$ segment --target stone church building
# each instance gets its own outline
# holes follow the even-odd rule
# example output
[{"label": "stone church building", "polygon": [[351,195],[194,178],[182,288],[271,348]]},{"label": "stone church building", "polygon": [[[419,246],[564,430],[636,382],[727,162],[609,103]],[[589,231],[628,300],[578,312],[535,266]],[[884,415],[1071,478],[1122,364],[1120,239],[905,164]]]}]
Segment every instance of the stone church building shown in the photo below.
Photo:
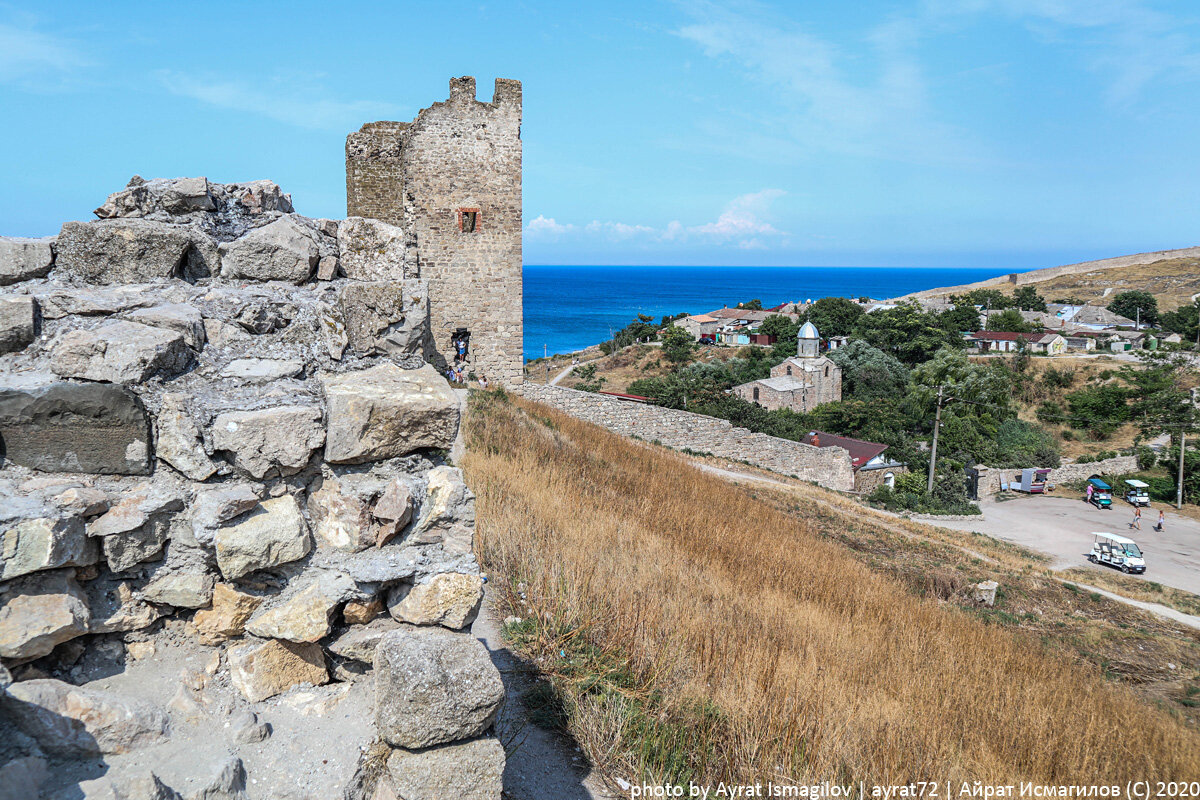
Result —
[{"label": "stone church building", "polygon": [[770,410],[785,408],[802,413],[810,411],[821,404],[840,400],[842,395],[842,369],[830,359],[820,354],[818,329],[810,322],[806,322],[798,332],[797,354],[771,369],[770,377],[750,382],[734,387],[733,391],[740,397]]}]

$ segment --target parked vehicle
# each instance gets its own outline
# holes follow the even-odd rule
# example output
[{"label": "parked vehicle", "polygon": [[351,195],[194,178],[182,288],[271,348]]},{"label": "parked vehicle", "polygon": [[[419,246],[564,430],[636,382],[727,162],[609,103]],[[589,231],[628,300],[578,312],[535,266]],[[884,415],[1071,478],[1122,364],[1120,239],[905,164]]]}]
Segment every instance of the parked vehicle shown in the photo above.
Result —
[{"label": "parked vehicle", "polygon": [[1093,563],[1111,566],[1127,573],[1142,574],[1146,569],[1144,555],[1136,543],[1132,540],[1122,536],[1110,533],[1096,532],[1092,550],[1088,555],[1088,560]]},{"label": "parked vehicle", "polygon": [[1087,481],[1092,490],[1087,499],[1091,503],[1098,508],[1103,509],[1110,509],[1112,504],[1111,487],[1104,481],[1097,476],[1093,476]]},{"label": "parked vehicle", "polygon": [[1047,482],[1051,469],[1026,468],[1022,470],[1021,474],[1015,477],[1011,486],[1012,490],[1033,494],[1041,494],[1053,489],[1053,485]]},{"label": "parked vehicle", "polygon": [[1129,479],[1124,481],[1126,487],[1124,495],[1124,499],[1132,505],[1139,506],[1146,506],[1150,505],[1150,498],[1148,492],[1148,484],[1140,480],[1134,479]]}]

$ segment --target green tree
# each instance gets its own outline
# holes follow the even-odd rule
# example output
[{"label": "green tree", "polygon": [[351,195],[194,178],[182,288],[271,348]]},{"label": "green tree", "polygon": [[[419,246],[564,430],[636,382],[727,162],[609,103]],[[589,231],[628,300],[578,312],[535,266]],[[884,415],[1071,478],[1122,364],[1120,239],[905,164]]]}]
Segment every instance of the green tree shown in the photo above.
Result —
[{"label": "green tree", "polygon": [[660,336],[662,343],[662,353],[671,363],[680,364],[689,361],[695,349],[695,341],[693,336],[685,330],[672,324],[662,330]]},{"label": "green tree", "polygon": [[1161,314],[1159,321],[1163,329],[1180,334],[1187,342],[1194,343],[1197,339],[1197,327],[1200,322],[1200,300],[1195,303],[1182,306],[1176,310]]},{"label": "green tree", "polygon": [[1071,417],[1070,423],[1072,427],[1081,430],[1087,430],[1098,438],[1106,438],[1120,425],[1129,420],[1130,411],[1127,401],[1128,393],[1124,387],[1116,383],[1104,383],[1092,385],[1066,395]]},{"label": "green tree", "polygon": [[931,431],[935,413],[938,388],[943,390],[942,430],[939,435],[939,461],[944,457],[958,463],[960,467],[971,461],[987,463],[995,457],[995,439],[1000,423],[1016,415],[1011,406],[1012,389],[1010,375],[1002,365],[991,363],[984,365],[973,363],[960,351],[944,348],[931,359],[913,369],[907,401],[912,417],[921,420],[925,430]]},{"label": "green tree", "polygon": [[1108,310],[1132,320],[1140,320],[1141,322],[1152,326],[1158,323],[1158,310],[1156,298],[1148,292],[1143,290],[1130,290],[1116,294],[1107,306]]},{"label": "green tree", "polygon": [[842,369],[843,396],[848,399],[868,400],[878,398],[894,398],[902,396],[906,390],[909,378],[909,369],[893,356],[861,340],[851,340],[846,346],[827,352],[828,357]]},{"label": "green tree", "polygon": [[988,330],[1004,332],[1025,333],[1033,331],[1033,326],[1024,320],[1017,308],[1009,308],[997,314],[990,315],[988,319]]},{"label": "green tree", "polygon": [[782,314],[773,314],[764,319],[758,328],[758,333],[776,336],[778,341],[788,341],[794,349],[799,326],[797,322]]},{"label": "green tree", "polygon": [[938,316],[939,325],[948,332],[973,332],[980,329],[981,317],[980,311],[972,305],[964,303],[955,304],[954,308],[940,312]]},{"label": "green tree", "polygon": [[587,392],[599,392],[604,383],[606,383],[606,378],[596,375],[596,364],[590,363],[576,368],[572,373],[580,380],[574,388]]},{"label": "green tree", "polygon": [[1039,294],[1034,286],[1030,285],[1025,285],[1016,289],[1013,296],[1013,300],[1017,308],[1028,311],[1046,312],[1047,308],[1045,298]]},{"label": "green tree", "polygon": [[855,323],[852,335],[893,356],[908,365],[918,364],[929,359],[942,348],[961,349],[963,345],[962,337],[956,332],[943,328],[937,315],[925,313],[915,302],[904,302],[891,309],[884,309],[860,315]]},{"label": "green tree", "polygon": [[808,310],[808,318],[818,329],[821,335],[825,338],[848,335],[853,328],[855,322],[864,312],[860,305],[846,298],[840,297],[825,297],[816,301]]},{"label": "green tree", "polygon": [[1147,439],[1165,432],[1177,440],[1180,431],[1193,431],[1200,420],[1200,410],[1193,404],[1190,389],[1196,373],[1190,356],[1186,353],[1165,351],[1139,351],[1138,356],[1142,364],[1142,370],[1126,364],[1117,375],[1128,387],[1127,395],[1129,399],[1128,418],[1138,426],[1141,436]]},{"label": "green tree", "polygon": [[761,299],[754,299],[740,304],[739,307],[746,310],[755,310],[759,311],[763,310]]},{"label": "green tree", "polygon": [[991,310],[1004,309],[1015,306],[1015,301],[1012,296],[1007,295],[997,289],[990,289],[980,288],[961,296],[951,295],[952,302],[978,306]]}]

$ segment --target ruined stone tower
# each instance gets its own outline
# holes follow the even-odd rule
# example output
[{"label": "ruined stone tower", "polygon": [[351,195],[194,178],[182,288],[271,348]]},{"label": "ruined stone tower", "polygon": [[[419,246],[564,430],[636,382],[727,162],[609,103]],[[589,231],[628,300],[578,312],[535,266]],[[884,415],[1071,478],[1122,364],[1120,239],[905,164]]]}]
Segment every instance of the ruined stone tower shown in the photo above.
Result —
[{"label": "ruined stone tower", "polygon": [[347,215],[375,218],[403,228],[409,236],[406,260],[428,284],[432,359],[438,366],[454,359],[452,337],[460,327],[470,332],[470,370],[494,383],[517,384],[523,378],[522,309],[522,206],[521,83],[497,78],[491,103],[477,101],[474,77],[451,78],[449,99],[420,111],[413,122],[372,122],[346,137]]}]

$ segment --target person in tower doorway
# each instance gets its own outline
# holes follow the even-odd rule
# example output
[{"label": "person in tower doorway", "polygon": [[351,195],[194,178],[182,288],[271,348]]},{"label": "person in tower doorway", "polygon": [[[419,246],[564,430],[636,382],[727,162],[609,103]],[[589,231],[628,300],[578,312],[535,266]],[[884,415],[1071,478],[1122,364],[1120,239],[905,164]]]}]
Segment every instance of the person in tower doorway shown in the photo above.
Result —
[{"label": "person in tower doorway", "polygon": [[1157,532],[1163,532],[1165,524],[1165,514],[1164,510],[1160,509],[1158,516],[1158,520],[1153,529]]},{"label": "person in tower doorway", "polygon": [[1135,506],[1134,511],[1133,518],[1129,526],[1132,529],[1141,530],[1140,524],[1141,516],[1141,506]]},{"label": "person in tower doorway", "polygon": [[467,344],[465,339],[459,338],[456,342],[456,360],[460,362],[466,359],[466,350]]}]

